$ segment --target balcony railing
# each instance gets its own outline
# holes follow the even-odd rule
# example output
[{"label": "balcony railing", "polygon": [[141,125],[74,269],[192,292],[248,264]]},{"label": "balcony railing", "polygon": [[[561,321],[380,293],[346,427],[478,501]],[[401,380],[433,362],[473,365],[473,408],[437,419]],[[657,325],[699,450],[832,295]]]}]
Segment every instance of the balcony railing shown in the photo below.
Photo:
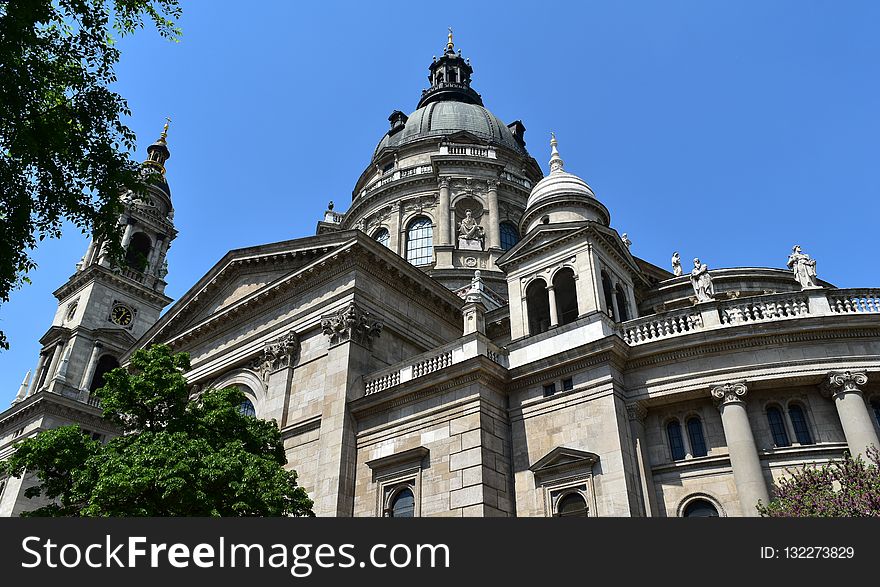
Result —
[{"label": "balcony railing", "polygon": [[703,328],[701,313],[689,307],[685,310],[679,310],[662,314],[646,316],[620,324],[620,332],[625,342],[631,345],[635,345],[692,332]]},{"label": "balcony railing", "polygon": [[880,289],[844,289],[842,290],[830,290],[828,294],[829,304],[833,313],[880,313]]}]

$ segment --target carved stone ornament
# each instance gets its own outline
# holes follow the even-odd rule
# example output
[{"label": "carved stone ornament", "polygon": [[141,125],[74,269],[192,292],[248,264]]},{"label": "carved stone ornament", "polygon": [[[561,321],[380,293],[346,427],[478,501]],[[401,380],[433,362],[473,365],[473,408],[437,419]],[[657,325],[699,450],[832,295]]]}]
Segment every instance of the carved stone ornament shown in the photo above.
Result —
[{"label": "carved stone ornament", "polygon": [[260,375],[264,382],[268,382],[269,374],[276,371],[293,365],[299,357],[300,347],[299,339],[296,333],[292,330],[286,334],[277,338],[264,346],[262,353],[252,362],[252,368],[260,373]]},{"label": "carved stone ornament", "polygon": [[322,333],[329,337],[331,345],[345,342],[350,340],[359,344],[369,347],[373,338],[379,337],[383,326],[382,322],[373,318],[371,314],[363,310],[352,301],[346,307],[332,314],[323,316],[321,320]]},{"label": "carved stone ornament", "polygon": [[841,371],[837,372],[830,372],[821,387],[823,394],[827,397],[833,397],[847,393],[856,392],[861,392],[860,388],[866,384],[868,379],[866,373],[858,371]]},{"label": "carved stone ornament", "polygon": [[647,410],[643,403],[638,401],[626,405],[629,420],[643,423],[647,415]]},{"label": "carved stone ornament", "polygon": [[744,403],[744,399],[747,393],[747,386],[745,382],[734,382],[712,387],[711,394],[716,401],[721,405],[725,405],[735,403]]}]

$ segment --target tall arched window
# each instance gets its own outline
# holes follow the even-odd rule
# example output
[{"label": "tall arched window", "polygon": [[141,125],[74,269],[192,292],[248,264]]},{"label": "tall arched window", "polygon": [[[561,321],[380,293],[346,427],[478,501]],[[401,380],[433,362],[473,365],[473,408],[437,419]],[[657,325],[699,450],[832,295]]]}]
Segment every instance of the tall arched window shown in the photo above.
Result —
[{"label": "tall arched window", "polygon": [[239,406],[239,411],[242,415],[247,416],[256,417],[256,413],[255,408],[251,400],[246,398]]},{"label": "tall arched window", "polygon": [[556,517],[588,517],[588,507],[585,499],[580,493],[574,492],[570,492],[559,499],[556,509]]},{"label": "tall arched window", "polygon": [[690,443],[692,452],[694,457],[701,457],[707,455],[707,450],[701,422],[698,417],[690,417],[686,423],[688,436]]},{"label": "tall arched window", "polygon": [[548,330],[550,325],[550,316],[549,297],[545,282],[541,279],[536,279],[529,284],[526,290],[526,299],[529,329],[531,335],[542,333]]},{"label": "tall arched window", "polygon": [[569,323],[575,321],[578,316],[578,309],[576,289],[576,284],[573,270],[569,268],[564,268],[556,273],[553,280],[558,319],[560,325]]},{"label": "tall arched window", "polygon": [[871,402],[871,404],[878,426],[880,426],[880,399],[875,398]]},{"label": "tall arched window", "polygon": [[684,447],[680,423],[676,420],[672,420],[667,425],[666,429],[669,445],[673,460],[681,460],[685,458],[686,454]]},{"label": "tall arched window", "polygon": [[409,223],[407,230],[407,244],[406,248],[407,260],[414,265],[422,265],[431,263],[433,259],[433,228],[432,223],[428,218],[420,217]]},{"label": "tall arched window", "polygon": [[150,252],[152,245],[151,239],[144,232],[137,232],[132,236],[127,249],[125,258],[125,262],[128,267],[141,271],[146,271]]},{"label": "tall arched window", "polygon": [[695,499],[686,506],[682,514],[683,517],[719,517],[718,511],[713,504],[706,500],[702,499]]},{"label": "tall arched window", "polygon": [[773,438],[774,444],[778,447],[785,447],[790,446],[790,442],[784,423],[781,410],[776,407],[768,407],[766,411],[769,424]]},{"label": "tall arched window", "polygon": [[96,366],[89,389],[90,392],[94,392],[95,390],[104,386],[104,375],[112,369],[119,367],[117,359],[110,355],[104,355],[99,360]]},{"label": "tall arched window", "polygon": [[509,222],[502,222],[499,227],[500,229],[500,234],[501,248],[505,250],[510,250],[519,240],[519,234],[516,226]]},{"label": "tall arched window", "polygon": [[620,314],[619,321],[623,322],[629,320],[630,318],[628,307],[627,298],[624,286],[618,284],[615,290],[615,295],[617,303],[617,307]]},{"label": "tall arched window", "polygon": [[414,495],[411,489],[405,488],[398,491],[393,497],[389,506],[388,513],[388,517],[414,517]]},{"label": "tall arched window", "polygon": [[807,421],[803,408],[797,404],[793,404],[789,406],[789,415],[797,442],[802,445],[808,445],[813,444],[813,442]]},{"label": "tall arched window", "polygon": [[383,227],[374,233],[373,238],[375,240],[384,246],[388,248],[390,241],[390,234],[388,230]]},{"label": "tall arched window", "polygon": [[607,273],[603,270],[601,274],[602,285],[607,314],[617,321],[617,317],[614,313],[613,291],[610,278]]}]

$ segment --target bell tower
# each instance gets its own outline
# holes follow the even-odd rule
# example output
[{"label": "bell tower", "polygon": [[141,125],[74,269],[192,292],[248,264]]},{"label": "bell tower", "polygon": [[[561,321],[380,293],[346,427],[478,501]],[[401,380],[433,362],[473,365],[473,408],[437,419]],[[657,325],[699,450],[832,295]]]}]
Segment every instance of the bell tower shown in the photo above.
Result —
[{"label": "bell tower", "polygon": [[102,386],[104,373],[117,366],[119,357],[157,321],[161,312],[172,300],[165,295],[168,250],[177,233],[173,223],[173,209],[170,189],[165,177],[165,163],[171,156],[166,142],[168,128],[167,122],[157,141],[147,148],[148,157],[140,170],[147,186],[143,193],[126,192],[122,197],[124,211],[119,220],[124,257],[121,264],[114,264],[104,243],[93,240],[68,281],[54,292],[59,304],[51,326],[40,340],[42,346],[35,370],[26,376],[13,405],[37,393],[47,391],[90,404],[90,393]]}]

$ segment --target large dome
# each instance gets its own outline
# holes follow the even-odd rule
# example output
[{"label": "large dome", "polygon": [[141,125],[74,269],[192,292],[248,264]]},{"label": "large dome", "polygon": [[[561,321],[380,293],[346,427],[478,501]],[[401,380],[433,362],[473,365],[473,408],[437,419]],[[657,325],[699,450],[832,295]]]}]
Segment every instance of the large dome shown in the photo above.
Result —
[{"label": "large dome", "polygon": [[512,132],[503,122],[481,105],[455,101],[439,101],[430,103],[414,111],[408,118],[403,129],[393,129],[381,139],[374,153],[374,157],[385,148],[395,148],[422,139],[434,137],[438,138],[462,131],[466,131],[490,143],[508,148],[522,154],[526,154],[525,150],[514,137]]}]

